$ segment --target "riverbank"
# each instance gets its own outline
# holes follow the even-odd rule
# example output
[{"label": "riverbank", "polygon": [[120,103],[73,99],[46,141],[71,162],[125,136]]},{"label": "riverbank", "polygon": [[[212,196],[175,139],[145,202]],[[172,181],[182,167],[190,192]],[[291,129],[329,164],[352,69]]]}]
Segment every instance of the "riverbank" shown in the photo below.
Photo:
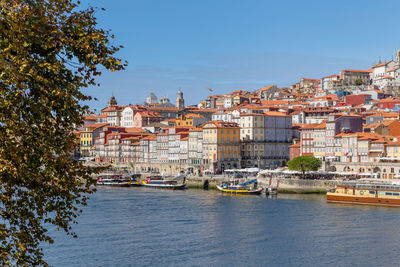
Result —
[{"label": "riverbank", "polygon": [[[340,180],[309,180],[297,179],[275,178],[271,178],[271,186],[276,187],[279,183],[278,192],[283,193],[308,194],[325,194],[329,190],[333,188],[342,181]],[[227,176],[206,176],[202,177],[196,176],[187,176],[186,181],[189,188],[204,188],[205,183],[208,183],[208,189],[216,189],[216,185],[225,182],[231,181],[231,178]],[[269,186],[270,178],[257,178],[260,186]]]}]

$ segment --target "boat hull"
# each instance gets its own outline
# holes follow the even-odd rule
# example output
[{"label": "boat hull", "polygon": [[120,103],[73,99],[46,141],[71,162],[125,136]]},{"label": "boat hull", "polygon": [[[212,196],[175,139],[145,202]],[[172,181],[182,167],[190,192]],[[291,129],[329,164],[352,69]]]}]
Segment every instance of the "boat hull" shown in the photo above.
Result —
[{"label": "boat hull", "polygon": [[337,195],[333,193],[327,193],[326,197],[328,202],[335,203],[357,204],[375,205],[386,206],[395,206],[400,207],[400,199],[392,199],[375,197],[371,197],[351,196]]},{"label": "boat hull", "polygon": [[224,188],[218,185],[216,185],[217,189],[224,193],[233,194],[252,194],[256,195],[261,194],[263,189],[261,188],[253,190],[239,189],[230,189]]},{"label": "boat hull", "polygon": [[143,186],[146,187],[157,189],[177,190],[184,190],[186,188],[186,184],[170,185],[163,184],[159,184],[143,183]]},{"label": "boat hull", "polygon": [[96,184],[100,186],[115,187],[125,187],[136,186],[130,183],[111,184],[108,184],[98,183]]}]

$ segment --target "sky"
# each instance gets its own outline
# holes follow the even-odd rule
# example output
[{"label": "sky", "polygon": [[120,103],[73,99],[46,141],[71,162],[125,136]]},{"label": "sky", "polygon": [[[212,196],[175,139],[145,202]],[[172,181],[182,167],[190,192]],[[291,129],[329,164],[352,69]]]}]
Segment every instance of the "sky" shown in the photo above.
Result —
[{"label": "sky", "polygon": [[342,69],[368,69],[380,60],[391,60],[400,47],[399,20],[400,1],[396,0],[379,1],[373,0],[335,0],[331,1],[311,0],[283,0],[277,1],[257,0],[82,0],[82,8],[89,5],[107,9],[96,13],[100,27],[111,30],[115,37],[113,44],[125,46],[117,55],[129,62],[126,70],[118,72],[104,72],[99,81],[102,86],[87,88],[84,92],[98,98],[88,104],[97,112],[106,105],[109,98],[113,93],[120,105],[143,103],[151,91],[159,97],[167,95],[174,104],[178,88],[183,92],[186,105],[196,104],[208,96],[208,88],[212,88],[215,94],[224,94],[238,89],[253,91],[268,85],[289,86],[303,77],[310,78],[319,78],[333,74],[339,74]]}]

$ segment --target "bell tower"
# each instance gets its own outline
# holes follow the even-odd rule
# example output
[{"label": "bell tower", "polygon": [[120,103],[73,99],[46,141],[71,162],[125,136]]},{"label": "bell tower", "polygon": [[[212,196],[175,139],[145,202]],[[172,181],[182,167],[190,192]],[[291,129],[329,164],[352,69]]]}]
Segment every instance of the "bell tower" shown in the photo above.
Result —
[{"label": "bell tower", "polygon": [[399,49],[396,54],[397,67],[398,66],[400,66],[400,49]]},{"label": "bell tower", "polygon": [[117,105],[117,102],[114,96],[115,95],[112,95],[109,100],[108,103],[108,107],[112,106]]},{"label": "bell tower", "polygon": [[180,109],[183,109],[184,107],[184,101],[183,94],[179,88],[177,95],[176,102],[176,107]]}]

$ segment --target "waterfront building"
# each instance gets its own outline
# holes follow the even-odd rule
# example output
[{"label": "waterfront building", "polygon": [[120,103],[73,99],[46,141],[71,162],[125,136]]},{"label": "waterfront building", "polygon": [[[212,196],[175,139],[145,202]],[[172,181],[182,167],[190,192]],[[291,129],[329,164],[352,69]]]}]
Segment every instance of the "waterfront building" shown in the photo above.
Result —
[{"label": "waterfront building", "polygon": [[173,127],[168,129],[168,162],[171,163],[182,163],[180,162],[181,152],[181,142],[185,142],[186,144],[186,154],[187,152],[187,138],[189,134],[188,129],[189,128],[183,128]]},{"label": "waterfront building", "polygon": [[325,157],[331,158],[335,157],[335,136],[342,132],[351,132],[353,133],[358,132],[362,132],[363,121],[362,117],[358,115],[338,114],[333,113],[328,116],[328,120],[326,122],[326,132],[325,136],[326,140],[326,146]]},{"label": "waterfront building", "polygon": [[168,144],[169,140],[168,129],[164,129],[161,133],[157,134],[157,162],[161,163],[165,163],[168,162],[168,154],[169,146]]},{"label": "waterfront building", "polygon": [[300,151],[302,156],[309,155],[314,155],[314,147],[313,134],[314,128],[319,124],[306,124],[304,125],[303,126],[302,124],[300,137],[301,147]]},{"label": "waterfront building", "polygon": [[150,141],[157,137],[153,136],[155,135],[150,135],[140,139],[140,149],[141,155],[139,159],[139,162],[144,163],[151,163],[151,156],[150,145]]},{"label": "waterfront building", "polygon": [[107,154],[106,153],[106,147],[108,144],[108,139],[110,134],[115,133],[124,133],[126,132],[125,128],[117,126],[105,126],[99,134],[99,137],[95,138],[95,149],[94,147],[95,153],[95,157],[97,162],[101,162],[106,161]]},{"label": "waterfront building", "polygon": [[189,162],[188,149],[188,132],[183,138],[181,133],[181,137],[179,141],[180,147],[179,153],[179,157],[180,171],[182,171],[181,164],[185,164]]},{"label": "waterfront building", "polygon": [[386,143],[386,156],[389,160],[393,161],[400,162],[400,142],[399,137],[395,137],[391,140],[388,140]]},{"label": "waterfront building", "polygon": [[241,167],[256,167],[267,168],[281,166],[290,158],[289,151],[289,147],[292,143],[293,134],[291,117],[280,112],[268,112],[264,113],[242,113],[240,124],[241,128],[240,132],[241,148]]},{"label": "waterfront building", "polygon": [[81,157],[90,157],[94,155],[94,153],[93,148],[95,143],[95,139],[99,137],[100,134],[104,127],[108,125],[109,124],[92,124],[84,127],[82,131],[80,133],[80,153]]},{"label": "waterfront building", "polygon": [[238,168],[238,162],[240,154],[240,147],[239,145],[240,133],[238,124],[232,122],[214,121],[208,121],[203,127],[203,153],[204,165],[213,171],[221,171],[225,169]]},{"label": "waterfront building", "polygon": [[319,159],[323,161],[325,161],[326,153],[326,124],[327,123],[323,122],[314,127],[312,132],[313,146],[312,151],[314,156]]},{"label": "waterfront building", "polygon": [[291,160],[299,156],[301,156],[300,147],[301,149],[301,143],[299,142],[289,146],[290,160]]},{"label": "waterfront building", "polygon": [[191,128],[190,130],[189,128],[188,151],[188,157],[189,163],[200,171],[201,166],[203,162],[203,129],[201,128]]},{"label": "waterfront building", "polygon": [[149,136],[150,140],[149,141],[149,154],[150,152],[149,161],[151,163],[156,163],[158,162],[157,157],[157,136],[153,135]]}]

